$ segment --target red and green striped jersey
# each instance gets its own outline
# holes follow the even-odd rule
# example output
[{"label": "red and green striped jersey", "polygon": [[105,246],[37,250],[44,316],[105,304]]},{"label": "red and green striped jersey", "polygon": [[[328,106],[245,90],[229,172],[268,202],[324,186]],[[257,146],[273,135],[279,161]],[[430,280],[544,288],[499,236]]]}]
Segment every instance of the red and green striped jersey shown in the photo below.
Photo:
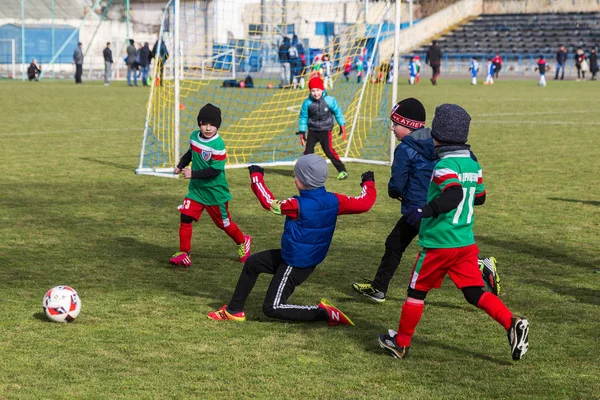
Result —
[{"label": "red and green striped jersey", "polygon": [[223,171],[214,178],[202,179],[190,179],[187,197],[206,205],[219,205],[229,201],[231,197],[225,174],[226,154],[225,144],[218,133],[209,139],[202,137],[199,130],[194,130],[190,137],[190,147],[192,151],[192,163],[191,167],[192,171],[202,170],[210,167],[216,169]]},{"label": "red and green striped jersey", "polygon": [[461,186],[463,193],[463,198],[457,208],[447,213],[441,214],[436,218],[424,218],[421,222],[418,244],[425,248],[452,248],[468,246],[475,243],[472,227],[474,222],[474,215],[473,211],[475,197],[482,196],[485,192],[480,164],[470,157],[470,152],[468,150],[450,152],[444,155],[434,168],[428,191],[428,202],[440,197],[444,190],[453,186]]}]

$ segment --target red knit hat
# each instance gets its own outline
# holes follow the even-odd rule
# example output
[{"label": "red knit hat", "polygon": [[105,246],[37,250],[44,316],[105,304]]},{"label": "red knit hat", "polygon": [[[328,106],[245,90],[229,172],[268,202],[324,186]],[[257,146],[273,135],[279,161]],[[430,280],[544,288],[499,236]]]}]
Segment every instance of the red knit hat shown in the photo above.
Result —
[{"label": "red knit hat", "polygon": [[325,90],[323,80],[319,77],[315,77],[309,80],[309,89],[312,89],[317,88],[323,90]]}]

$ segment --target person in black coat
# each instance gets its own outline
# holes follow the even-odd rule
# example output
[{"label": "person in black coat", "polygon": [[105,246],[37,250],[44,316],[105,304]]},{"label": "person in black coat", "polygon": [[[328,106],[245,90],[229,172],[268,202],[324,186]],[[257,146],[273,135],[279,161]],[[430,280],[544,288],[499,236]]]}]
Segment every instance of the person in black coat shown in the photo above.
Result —
[{"label": "person in black coat", "polygon": [[107,42],[106,47],[103,51],[103,56],[105,64],[104,85],[107,86],[110,84],[109,79],[111,76],[112,66],[113,62],[112,51],[110,48],[110,42]]},{"label": "person in black coat", "polygon": [[434,40],[427,53],[426,58],[426,64],[430,65],[432,69],[432,76],[431,81],[433,85],[437,85],[437,79],[440,74],[440,69],[442,54],[442,52],[438,45],[438,41]]},{"label": "person in black coat", "polygon": [[565,79],[564,78],[565,69],[565,65],[567,58],[567,52],[564,46],[562,44],[557,52],[556,57],[557,66],[556,69],[555,80],[558,80],[559,72],[562,68],[561,80]]},{"label": "person in black coat", "polygon": [[41,71],[41,69],[38,64],[36,59],[33,59],[27,70],[27,73],[29,81],[33,80],[38,81],[38,77]]},{"label": "person in black coat", "polygon": [[150,62],[151,56],[151,52],[148,42],[145,42],[143,47],[140,49],[139,56],[140,61],[139,62],[141,73],[141,77],[143,86],[148,86],[147,82]]},{"label": "person in black coat", "polygon": [[590,71],[592,74],[592,80],[596,80],[596,76],[598,72],[599,69],[597,57],[597,53],[595,48],[592,48],[590,51],[589,61],[590,65]]}]

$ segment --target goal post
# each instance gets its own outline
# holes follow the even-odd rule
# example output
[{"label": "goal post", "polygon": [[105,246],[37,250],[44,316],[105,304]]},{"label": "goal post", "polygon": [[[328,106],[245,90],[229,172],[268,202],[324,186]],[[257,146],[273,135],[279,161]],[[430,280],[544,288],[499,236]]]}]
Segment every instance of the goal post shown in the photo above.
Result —
[{"label": "goal post", "polygon": [[335,123],[331,145],[344,161],[390,165],[392,160],[394,144],[388,121],[389,110],[396,97],[398,54],[392,62],[399,34],[399,7],[392,1],[372,2],[368,7],[355,0],[260,0],[216,0],[209,2],[170,0],[164,10],[160,28],[158,49],[163,45],[169,57],[153,59],[152,86],[148,103],[139,165],[135,173],[172,177],[180,155],[189,148],[188,140],[191,132],[198,129],[196,118],[199,109],[209,102],[221,108],[223,121],[219,132],[227,146],[228,168],[244,167],[251,164],[270,165],[291,165],[304,151],[296,134],[301,103],[309,96],[308,82],[311,77],[318,76],[324,78],[327,94],[335,97],[345,119],[348,137],[346,142],[338,135],[339,127]]},{"label": "goal post", "polygon": [[2,58],[0,60],[0,64],[2,65],[1,72],[6,74],[8,79],[15,79],[16,67],[16,43],[15,39],[0,39],[0,54]]}]

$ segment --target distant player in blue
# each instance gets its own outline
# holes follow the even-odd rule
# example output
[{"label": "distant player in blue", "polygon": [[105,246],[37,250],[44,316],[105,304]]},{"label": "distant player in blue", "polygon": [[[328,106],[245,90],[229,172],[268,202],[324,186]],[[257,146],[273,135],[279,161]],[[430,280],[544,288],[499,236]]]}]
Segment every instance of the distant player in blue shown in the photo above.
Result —
[{"label": "distant player in blue", "polygon": [[471,83],[472,85],[476,85],[477,83],[477,75],[479,68],[479,64],[475,57],[473,57],[471,61],[469,70],[471,71],[472,79]]},{"label": "distant player in blue", "polygon": [[410,86],[415,84],[415,80],[417,76],[418,71],[418,67],[414,58],[412,58],[409,64],[409,82]]},{"label": "distant player in blue", "polygon": [[489,84],[493,85],[494,84],[493,75],[494,77],[495,66],[492,61],[492,59],[490,58],[487,63],[487,77],[485,82],[483,83],[485,84]]}]

